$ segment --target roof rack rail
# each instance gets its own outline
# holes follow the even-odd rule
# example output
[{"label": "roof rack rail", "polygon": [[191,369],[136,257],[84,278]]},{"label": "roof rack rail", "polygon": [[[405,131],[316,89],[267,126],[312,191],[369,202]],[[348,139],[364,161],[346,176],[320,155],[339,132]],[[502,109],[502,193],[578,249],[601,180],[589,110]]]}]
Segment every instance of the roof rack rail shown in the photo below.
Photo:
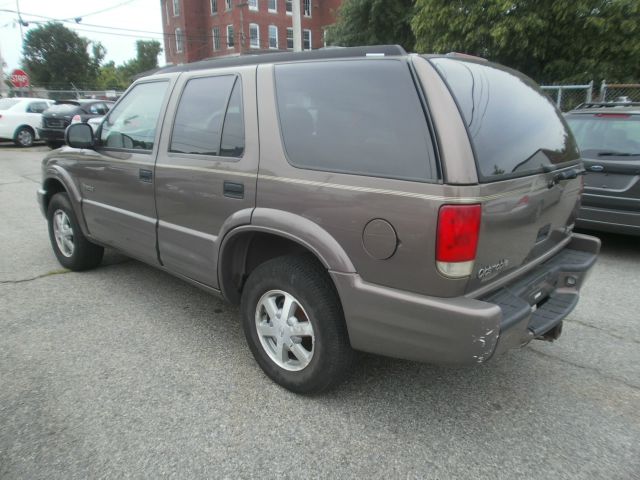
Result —
[{"label": "roof rack rail", "polygon": [[579,104],[575,109],[583,109],[598,108],[615,107],[638,106],[640,106],[640,102],[635,102],[631,101],[627,102],[619,102],[613,101],[615,102],[587,102]]},{"label": "roof rack rail", "polygon": [[256,54],[249,54],[231,57],[223,57],[163,68],[153,73],[154,74],[200,70],[207,69],[271,63],[291,62],[303,60],[314,60],[364,57],[401,56],[406,56],[407,52],[400,45],[381,45],[377,46],[350,47],[340,48],[322,49],[300,52],[287,52]]}]

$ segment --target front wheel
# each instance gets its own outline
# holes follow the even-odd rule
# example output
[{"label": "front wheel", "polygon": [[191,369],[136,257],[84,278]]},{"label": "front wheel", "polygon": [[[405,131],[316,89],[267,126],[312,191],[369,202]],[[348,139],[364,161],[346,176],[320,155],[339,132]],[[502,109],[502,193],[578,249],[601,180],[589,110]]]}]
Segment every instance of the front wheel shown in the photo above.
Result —
[{"label": "front wheel", "polygon": [[22,147],[32,147],[35,137],[33,130],[29,127],[20,127],[16,132],[14,138],[14,142],[17,146]]},{"label": "front wheel", "polygon": [[266,374],[278,384],[296,393],[314,393],[326,390],[340,383],[349,370],[354,357],[350,344],[341,306],[337,293],[326,271],[313,257],[305,255],[293,255],[273,259],[257,267],[248,278],[242,294],[241,309],[244,333],[250,348],[257,362]]},{"label": "front wheel", "polygon": [[47,215],[50,240],[55,254],[60,264],[67,269],[78,271],[94,268],[101,263],[104,251],[103,247],[91,243],[84,235],[81,230],[67,194],[63,193],[57,193],[52,198],[48,206]]}]

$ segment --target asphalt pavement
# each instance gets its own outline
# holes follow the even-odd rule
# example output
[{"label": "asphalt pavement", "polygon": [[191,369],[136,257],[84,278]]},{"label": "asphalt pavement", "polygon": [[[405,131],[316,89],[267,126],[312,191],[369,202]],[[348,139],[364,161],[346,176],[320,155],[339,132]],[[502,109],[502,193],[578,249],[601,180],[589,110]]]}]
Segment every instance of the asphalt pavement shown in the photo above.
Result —
[{"label": "asphalt pavement", "polygon": [[537,342],[479,367],[446,368],[362,354],[350,380],[340,388],[322,396],[301,397],[284,390],[265,378],[246,347],[236,308],[161,271],[108,250],[102,267],[82,274],[63,271],[51,251],[44,218],[40,215],[35,196],[46,146],[23,150],[0,144],[0,479],[173,478],[282,478],[589,479],[640,479],[640,238],[603,235],[603,251],[575,311],[567,319],[562,337],[552,344]]}]

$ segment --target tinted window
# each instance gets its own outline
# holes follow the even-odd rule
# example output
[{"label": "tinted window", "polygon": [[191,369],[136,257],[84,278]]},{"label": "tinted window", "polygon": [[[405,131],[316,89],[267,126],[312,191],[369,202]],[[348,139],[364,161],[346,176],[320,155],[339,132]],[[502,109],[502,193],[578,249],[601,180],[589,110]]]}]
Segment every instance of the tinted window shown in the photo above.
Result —
[{"label": "tinted window", "polygon": [[54,113],[57,115],[71,115],[77,113],[81,113],[81,109],[78,105],[66,103],[62,104],[54,104],[49,108],[47,113]]},{"label": "tinted window", "polygon": [[434,157],[426,120],[407,65],[402,60],[358,60],[354,61],[335,61],[300,64],[278,65],[275,69],[278,108],[283,138],[289,161],[297,167],[363,175],[413,180],[431,179],[435,177]]},{"label": "tinted window", "polygon": [[168,82],[158,82],[142,83],[135,86],[110,113],[102,124],[100,139],[103,146],[114,148],[152,150],[154,144],[155,134],[160,111],[168,86]]},{"label": "tinted window", "polygon": [[27,108],[27,112],[30,113],[41,113],[45,111],[48,107],[48,104],[45,102],[35,102],[30,104]]},{"label": "tinted window", "polygon": [[[632,154],[640,154],[640,115],[631,115],[615,113],[605,114],[592,115],[586,114],[575,114],[566,118],[574,134],[581,151],[587,155],[591,152],[596,153],[608,152]],[[638,157],[623,157],[634,160]],[[617,162],[621,158],[616,158]]]},{"label": "tinted window", "polygon": [[194,79],[188,81],[182,93],[175,118],[170,148],[172,152],[197,154],[220,155],[220,147],[222,127],[229,98],[236,76],[229,75]]},{"label": "tinted window", "polygon": [[224,123],[222,136],[220,153],[222,156],[233,157],[241,157],[244,151],[244,124],[242,106],[242,92],[239,78],[235,84],[228,106]]},{"label": "tinted window", "polygon": [[98,103],[96,104],[91,104],[88,108],[88,109],[91,114],[98,115],[105,115],[108,111],[104,103]]},{"label": "tinted window", "polygon": [[510,69],[487,63],[479,63],[443,58],[431,60],[449,87],[458,104],[468,128],[475,151],[480,179],[491,180],[513,176],[519,176],[542,171],[543,167],[577,160],[579,156],[575,141],[560,114],[548,98],[532,80]]}]

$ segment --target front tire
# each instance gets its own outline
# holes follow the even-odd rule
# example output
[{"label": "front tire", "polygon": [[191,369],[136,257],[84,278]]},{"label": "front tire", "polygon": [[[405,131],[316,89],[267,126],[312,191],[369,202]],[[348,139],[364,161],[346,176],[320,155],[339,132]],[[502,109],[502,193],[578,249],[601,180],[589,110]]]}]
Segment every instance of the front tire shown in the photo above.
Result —
[{"label": "front tire", "polygon": [[18,129],[15,134],[14,138],[14,142],[17,146],[25,148],[32,146],[35,138],[35,133],[30,127],[24,126]]},{"label": "front tire", "polygon": [[94,268],[101,263],[104,251],[103,247],[93,244],[83,235],[67,194],[63,193],[57,193],[52,197],[47,210],[48,227],[51,244],[55,254],[60,264],[69,270],[80,271]]},{"label": "front tire", "polygon": [[267,375],[274,381],[285,388],[296,393],[315,393],[327,390],[339,384],[350,370],[354,357],[349,341],[341,304],[334,286],[325,269],[311,255],[291,255],[270,260],[258,266],[248,278],[242,293],[241,310],[244,333],[256,361]]}]

